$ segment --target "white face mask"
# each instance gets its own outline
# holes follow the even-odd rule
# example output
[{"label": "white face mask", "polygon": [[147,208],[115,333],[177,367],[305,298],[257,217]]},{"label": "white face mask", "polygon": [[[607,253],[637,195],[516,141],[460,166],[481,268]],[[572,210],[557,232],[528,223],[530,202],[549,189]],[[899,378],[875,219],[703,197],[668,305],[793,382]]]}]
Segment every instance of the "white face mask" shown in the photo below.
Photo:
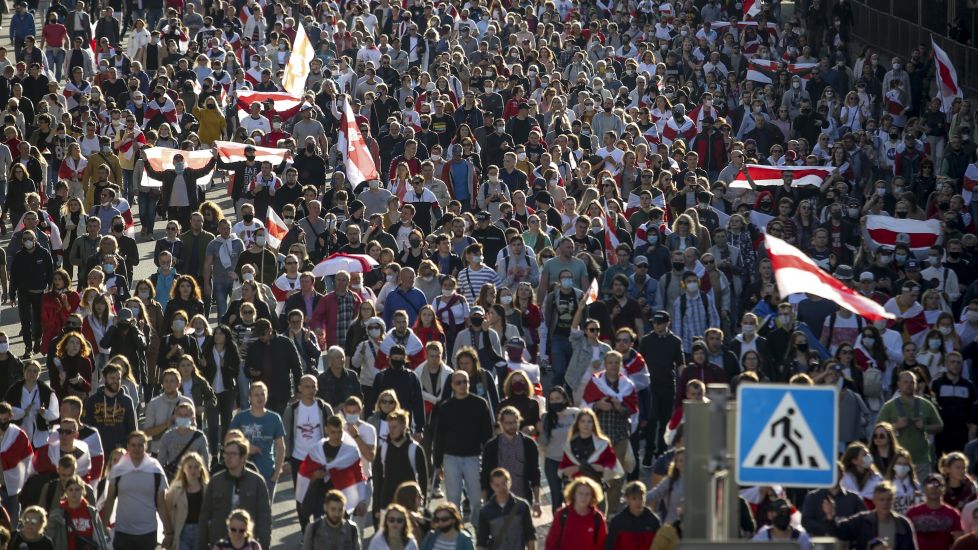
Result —
[{"label": "white face mask", "polygon": [[510,295],[506,295],[508,296],[504,296],[500,297],[500,302],[504,305],[508,305],[512,304],[514,298]]},{"label": "white face mask", "polygon": [[699,283],[697,282],[686,283],[686,289],[691,293],[693,293],[698,292],[699,288]]},{"label": "white face mask", "polygon": [[910,466],[906,464],[897,464],[893,467],[895,475],[899,478],[905,478],[909,474],[910,470]]},{"label": "white face mask", "polygon": [[254,280],[254,274],[249,272],[250,273],[244,273],[242,277],[244,281],[249,282]]},{"label": "white face mask", "polygon": [[260,247],[265,245],[265,237],[263,236],[257,236],[255,239],[255,243]]},{"label": "white face mask", "polygon": [[867,469],[871,467],[873,464],[873,457],[869,454],[865,454],[862,459],[862,466]]},{"label": "white face mask", "polygon": [[942,326],[938,328],[938,330],[941,334],[945,336],[949,336],[952,332],[952,328],[947,326]]},{"label": "white face mask", "polygon": [[936,338],[932,338],[928,340],[928,347],[932,350],[938,350],[941,346],[941,340]]},{"label": "white face mask", "polygon": [[150,293],[147,291],[142,291],[138,293],[139,298],[144,302],[146,302],[150,297]]},{"label": "white face mask", "polygon": [[377,328],[370,328],[372,329],[368,329],[368,335],[374,338],[379,337],[381,334],[381,329]]},{"label": "white face mask", "polygon": [[359,416],[355,414],[345,414],[344,416],[348,424],[357,424],[359,421]]},{"label": "white face mask", "polygon": [[9,350],[9,342],[0,342],[0,353],[7,353]]},{"label": "white face mask", "polygon": [[452,289],[442,289],[442,296],[448,298],[454,295],[454,290]]},{"label": "white face mask", "polygon": [[741,326],[744,334],[747,335],[753,335],[756,331],[756,325],[750,324],[746,324]]}]

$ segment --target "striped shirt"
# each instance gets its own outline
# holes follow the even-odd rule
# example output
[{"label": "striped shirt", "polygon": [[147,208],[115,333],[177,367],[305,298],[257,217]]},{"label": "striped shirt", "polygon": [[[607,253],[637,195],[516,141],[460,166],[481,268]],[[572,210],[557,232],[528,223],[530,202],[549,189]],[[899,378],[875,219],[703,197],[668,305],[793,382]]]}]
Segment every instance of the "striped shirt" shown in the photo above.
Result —
[{"label": "striped shirt", "polygon": [[479,270],[474,270],[468,267],[465,268],[460,271],[457,278],[458,284],[458,292],[466,298],[470,307],[474,306],[479,295],[481,288],[485,285],[491,283],[498,285],[500,282],[497,272],[483,264]]}]

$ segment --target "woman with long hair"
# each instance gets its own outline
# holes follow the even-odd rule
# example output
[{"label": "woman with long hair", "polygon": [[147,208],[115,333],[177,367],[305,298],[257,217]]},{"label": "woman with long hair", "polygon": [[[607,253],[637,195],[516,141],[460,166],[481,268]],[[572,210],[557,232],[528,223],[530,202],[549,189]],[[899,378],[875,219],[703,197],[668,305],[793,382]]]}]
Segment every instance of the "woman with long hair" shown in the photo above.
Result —
[{"label": "woman with long hair", "polygon": [[79,332],[69,332],[59,340],[52,363],[53,368],[49,375],[50,384],[59,401],[70,395],[77,396],[84,400],[91,393],[94,364],[92,357],[92,349],[85,338]]},{"label": "woman with long hair", "polygon": [[861,396],[863,395],[864,381],[863,371],[858,366],[855,362],[855,351],[851,343],[847,342],[843,342],[837,348],[834,357],[841,367],[841,373],[847,382],[852,385],[852,389]]},{"label": "woman with long hair", "polygon": [[199,205],[198,210],[202,215],[204,219],[203,229],[215,235],[218,235],[218,224],[224,217],[222,210],[214,201],[204,201]]},{"label": "woman with long hair", "polygon": [[965,506],[976,498],[976,484],[968,476],[969,460],[963,452],[953,452],[943,456],[939,461],[939,470],[946,480],[945,490],[943,498],[944,503],[956,508],[959,512],[963,510]]},{"label": "woman with long hair", "polygon": [[611,442],[603,433],[598,422],[596,414],[590,409],[582,409],[578,413],[570,430],[558,471],[559,476],[568,479],[573,479],[579,476],[584,476],[600,482],[622,476],[623,472]]},{"label": "woman with long hair", "polygon": [[61,208],[60,214],[57,218],[57,224],[62,238],[63,250],[67,252],[64,263],[62,267],[68,272],[69,278],[74,274],[75,259],[81,268],[87,258],[72,259],[70,253],[76,240],[86,234],[88,217],[85,212],[83,202],[78,198],[70,197]]},{"label": "woman with long hair", "polygon": [[553,246],[550,237],[543,231],[540,216],[534,213],[527,216],[527,224],[526,229],[522,234],[523,239],[527,247],[531,249],[537,254],[546,248]]},{"label": "woman with long hair", "polygon": [[878,329],[873,324],[867,324],[862,328],[860,337],[854,346],[856,365],[865,372],[869,368],[876,368],[885,372],[887,368],[887,361],[888,359],[885,346]]},{"label": "woman with long hair", "polygon": [[368,338],[366,322],[370,319],[377,316],[377,311],[373,301],[365,300],[359,305],[358,314],[353,321],[347,331],[346,341],[343,346],[346,357],[352,357],[356,351],[358,346]]},{"label": "woman with long hair", "polygon": [[896,434],[892,425],[887,422],[877,422],[871,432],[870,453],[873,458],[874,465],[879,472],[886,472],[891,468],[898,453],[902,448],[896,438]]},{"label": "woman with long hair", "polygon": [[605,548],[607,533],[605,518],[598,505],[604,500],[604,493],[600,484],[589,478],[582,477],[571,481],[564,490],[563,497],[567,504],[554,512],[554,520],[551,524],[545,542],[545,550],[561,550],[571,548],[575,550],[601,550]]},{"label": "woman with long hair", "polygon": [[517,328],[522,338],[527,345],[531,363],[537,363],[539,351],[541,347],[541,334],[540,327],[543,321],[542,310],[536,302],[536,294],[529,282],[524,281],[518,284],[515,290],[511,292],[511,300],[508,304],[504,294],[500,299],[504,309],[506,321]]},{"label": "woman with long hair", "polygon": [[173,316],[169,326],[162,329],[166,331],[162,338],[157,360],[157,366],[162,371],[168,368],[176,368],[184,355],[189,355],[194,359],[195,363],[200,361],[201,354],[195,338],[187,332],[188,317],[186,312],[178,309]]},{"label": "woman with long hair", "polygon": [[548,392],[546,411],[537,428],[539,438],[538,442],[544,457],[544,469],[551,495],[551,503],[554,508],[561,506],[563,491],[563,479],[558,472],[563,457],[565,444],[569,438],[570,432],[580,409],[574,406],[570,396],[563,386],[555,386]]},{"label": "woman with long hair", "polygon": [[431,515],[429,510],[426,506],[424,493],[418,483],[414,481],[405,481],[398,486],[394,493],[393,501],[392,502],[403,507],[407,511],[410,518],[413,533],[420,537],[424,536],[431,531],[432,526]]},{"label": "woman with long hair", "polygon": [[130,300],[137,299],[141,304],[143,311],[145,323],[145,330],[144,335],[147,341],[146,355],[147,369],[147,385],[154,386],[158,384],[160,371],[157,367],[158,354],[161,343],[160,327],[163,327],[164,311],[162,306],[156,299],[155,287],[148,278],[135,283],[135,290]]},{"label": "woman with long hair", "polygon": [[412,535],[412,526],[406,509],[398,504],[392,504],[385,510],[382,523],[377,532],[371,540],[368,550],[417,550],[418,546]]},{"label": "woman with long hair", "polygon": [[212,546],[212,550],[262,550],[261,544],[255,539],[253,533],[254,523],[249,513],[243,509],[235,509],[229,515],[226,520],[228,537],[221,540]]},{"label": "woman with long hair", "polygon": [[653,503],[653,509],[659,512],[665,522],[670,523],[680,520],[681,514],[680,510],[684,497],[684,483],[683,474],[685,449],[681,447],[676,449],[669,465],[667,475],[661,479],[657,485],[650,491],[646,498],[647,502]]},{"label": "woman with long hair", "polygon": [[762,360],[760,354],[755,350],[749,350],[744,352],[741,358],[742,373],[750,372],[755,374],[760,382],[768,382],[770,381],[762,369]]},{"label": "woman with long hair", "polygon": [[218,443],[222,441],[230,423],[235,406],[237,378],[241,367],[241,361],[231,329],[226,325],[220,324],[215,327],[212,333],[205,341],[201,351],[201,374],[210,385],[216,397],[216,405],[205,409],[210,455],[216,459],[219,455],[218,450]]},{"label": "woman with long hair", "polygon": [[83,323],[82,332],[88,340],[90,345],[95,352],[95,368],[98,373],[108,358],[109,349],[101,347],[100,342],[105,334],[115,321],[115,317],[112,313],[112,309],[106,296],[102,294],[96,294],[91,303],[91,313],[85,316]]},{"label": "woman with long hair", "polygon": [[266,319],[272,324],[273,328],[277,327],[278,323],[278,317],[273,315],[271,310],[263,298],[261,286],[257,281],[243,281],[240,287],[241,297],[237,299],[231,300],[223,318],[222,322],[229,325],[233,325],[239,317],[242,304],[249,303],[253,305],[256,311],[257,318]]},{"label": "woman with long hair", "polygon": [[45,510],[39,506],[34,505],[27,508],[20,514],[20,528],[11,538],[8,548],[14,549],[45,550],[54,550],[53,541],[45,533],[47,514]]},{"label": "woman with long hair", "polygon": [[686,248],[698,246],[698,236],[692,219],[687,213],[681,213],[672,225],[672,232],[666,239],[666,246],[673,251],[684,251]]},{"label": "woman with long hair", "polygon": [[46,355],[50,348],[51,341],[62,329],[67,320],[68,316],[76,310],[81,300],[79,293],[71,288],[70,275],[63,269],[56,269],[52,277],[51,290],[42,294],[41,307],[41,321],[42,327],[40,352]]},{"label": "woman with long hair", "polygon": [[87,485],[79,475],[73,475],[63,482],[64,496],[55,508],[50,511],[44,532],[50,538],[55,550],[62,550],[92,548],[91,543],[95,543],[94,549],[105,550],[110,549],[109,536],[95,502],[90,502],[86,499]]},{"label": "woman with long hair", "polygon": [[179,391],[183,396],[191,398],[195,406],[196,424],[202,426],[206,411],[213,409],[217,402],[215,393],[212,387],[203,377],[197,367],[196,360],[189,355],[184,355],[179,360],[177,368],[181,376],[181,384]]},{"label": "woman with long hair", "polygon": [[[482,367],[479,361],[478,352],[470,346],[464,346],[456,353],[455,360],[456,369],[464,371],[469,375],[469,391],[474,394],[487,400],[494,417],[496,412],[500,410],[500,400],[496,381],[493,375]],[[449,377],[442,392],[443,399],[448,399],[453,394],[451,386],[451,380]]]},{"label": "woman with long hair", "polygon": [[[396,393],[393,389],[386,389],[380,393],[377,397],[373,412],[369,416],[366,421],[375,428],[379,439],[386,440],[389,434],[388,415],[402,408]],[[410,431],[411,424],[409,419],[406,430]]]},{"label": "woman with long hair", "polygon": [[418,312],[416,321],[412,329],[416,336],[421,340],[422,344],[426,346],[428,342],[433,341],[441,342],[443,346],[447,345],[447,338],[440,322],[437,318],[435,310],[431,303],[421,307]]},{"label": "woman with long hair", "polygon": [[181,275],[177,277],[171,290],[170,298],[165,308],[163,323],[163,327],[169,326],[176,312],[180,311],[184,311],[188,320],[197,314],[206,315],[202,298],[202,292],[195,278],[189,275]]},{"label": "woman with long hair", "polygon": [[840,460],[842,464],[844,474],[841,481],[840,486],[849,491],[859,495],[867,502],[871,502],[874,490],[883,479],[875,468],[873,457],[865,445],[855,441],[847,447]]},{"label": "woman with long hair", "polygon": [[532,437],[536,435],[536,428],[540,421],[542,411],[540,404],[535,397],[534,385],[527,373],[521,370],[512,370],[508,375],[503,383],[502,392],[504,397],[499,406],[501,410],[508,406],[515,408],[521,415],[520,429]]},{"label": "woman with long hair", "polygon": [[209,480],[208,470],[201,456],[195,452],[188,452],[181,458],[176,477],[166,491],[165,501],[171,522],[172,532],[164,537],[163,547],[167,550],[192,550],[198,547],[198,522],[203,496]]},{"label": "woman with long hair", "polygon": [[885,473],[885,479],[891,482],[894,488],[893,512],[900,514],[906,514],[907,510],[923,501],[922,488],[916,476],[909,451],[902,448],[898,448],[888,469]]},{"label": "woman with long hair", "polygon": [[945,358],[945,336],[938,330],[933,328],[928,330],[916,358],[918,363],[927,369],[930,379],[936,378],[942,374],[944,370]]}]

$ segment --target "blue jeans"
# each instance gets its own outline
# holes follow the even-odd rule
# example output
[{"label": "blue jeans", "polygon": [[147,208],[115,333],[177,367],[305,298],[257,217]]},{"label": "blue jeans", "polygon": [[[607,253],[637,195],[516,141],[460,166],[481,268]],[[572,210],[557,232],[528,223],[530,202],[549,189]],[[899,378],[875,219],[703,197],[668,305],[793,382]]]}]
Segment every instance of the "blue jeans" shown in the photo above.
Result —
[{"label": "blue jeans", "polygon": [[552,382],[554,386],[565,384],[565,377],[573,352],[569,337],[564,335],[552,335],[550,342],[551,351],[550,354],[550,360],[553,371],[553,377]]},{"label": "blue jeans", "polygon": [[64,49],[45,48],[45,54],[49,68],[54,72],[55,76],[59,82],[62,78],[63,68],[66,56],[66,53]]},{"label": "blue jeans", "polygon": [[196,550],[198,545],[198,524],[184,524],[184,525],[181,531],[179,545],[179,550]]},{"label": "blue jeans", "polygon": [[478,514],[481,508],[480,461],[480,456],[471,456],[467,457],[450,455],[445,454],[443,461],[443,465],[445,476],[445,485],[446,499],[461,509],[463,482],[469,499],[471,511],[470,520],[473,525],[478,525]]},{"label": "blue jeans", "polygon": [[124,192],[126,200],[132,205],[134,197],[132,185],[133,177],[133,170],[122,169],[123,174]]},{"label": "blue jeans", "polygon": [[0,491],[0,503],[7,512],[11,520],[13,528],[16,529],[19,524],[20,505],[18,495],[8,495],[6,487],[3,487]]},{"label": "blue jeans", "polygon": [[546,458],[544,466],[545,474],[548,484],[550,492],[550,499],[551,505],[554,510],[558,509],[562,505],[563,499],[563,479],[558,475],[559,461]]},{"label": "blue jeans", "polygon": [[138,207],[140,219],[142,226],[142,230],[152,232],[155,225],[155,221],[157,212],[157,199],[146,192],[139,192],[139,202]]},{"label": "blue jeans", "polygon": [[222,319],[227,310],[229,303],[229,298],[233,288],[233,283],[213,283],[211,293],[216,304],[217,310],[217,315],[218,319]]}]

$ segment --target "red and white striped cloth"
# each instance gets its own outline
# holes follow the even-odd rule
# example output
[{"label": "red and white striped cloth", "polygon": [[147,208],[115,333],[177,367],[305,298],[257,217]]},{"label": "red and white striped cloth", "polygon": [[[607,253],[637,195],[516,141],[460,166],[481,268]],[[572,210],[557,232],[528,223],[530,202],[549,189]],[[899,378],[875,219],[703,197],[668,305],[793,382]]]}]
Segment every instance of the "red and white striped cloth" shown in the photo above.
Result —
[{"label": "red and white striped cloth", "polygon": [[250,90],[237,90],[237,102],[239,110],[239,118],[243,110],[244,116],[248,116],[251,104],[256,102],[263,103],[268,100],[272,100],[272,106],[271,113],[265,113],[270,118],[273,114],[278,114],[285,120],[293,117],[298,111],[302,104],[302,98],[285,92],[261,92]]},{"label": "red and white striped cloth", "polygon": [[278,248],[288,232],[288,228],[284,221],[278,215],[270,205],[267,210],[265,227],[266,239],[268,245],[273,248]]},{"label": "red and white striped cloth", "polygon": [[638,415],[639,411],[637,390],[635,385],[627,375],[627,373],[622,372],[619,378],[617,391],[609,386],[605,377],[605,371],[592,374],[584,390],[581,404],[581,408],[593,408],[594,404],[606,397],[620,402],[629,413],[629,420],[632,432],[636,431],[638,424]]},{"label": "red and white striped cloth", "polygon": [[360,453],[355,443],[350,436],[344,433],[340,448],[335,457],[330,461],[326,457],[322,446],[327,443],[325,439],[314,445],[299,467],[295,490],[297,502],[303,502],[315,473],[325,469],[326,473],[325,480],[331,481],[334,488],[342,492],[346,497],[346,510],[349,514],[362,502],[366,500],[367,490],[366,478],[363,471]]},{"label": "red and white striped cloth", "polygon": [[936,67],[936,81],[938,93],[942,103],[942,111],[950,116],[953,100],[963,96],[962,90],[958,84],[957,73],[948,55],[938,44],[932,35],[932,45]]},{"label": "red and white striped cloth", "polygon": [[605,227],[604,236],[605,253],[607,262],[610,267],[618,264],[618,259],[615,250],[619,244],[619,240],[616,232],[617,224],[614,216],[606,212],[604,215],[604,223]]},{"label": "red and white striped cloth", "polygon": [[[60,440],[57,433],[52,433],[46,446],[35,449],[33,467],[35,472],[39,473],[56,472],[58,463],[62,455],[61,451]],[[80,457],[76,455],[76,474],[84,478],[90,475],[92,468],[92,463],[91,454],[88,445],[80,439],[74,440],[74,446],[76,450],[81,452]]]},{"label": "red and white striped cloth", "polygon": [[695,123],[697,132],[702,131],[702,120],[704,116],[708,115],[716,122],[719,117],[718,111],[713,107],[708,107],[700,103],[697,107],[693,108],[688,115]]},{"label": "red and white striped cloth", "polygon": [[156,99],[147,104],[144,116],[143,129],[147,126],[151,120],[159,114],[163,115],[167,122],[172,123],[176,122],[175,102],[167,96],[163,95],[164,102],[161,106]]},{"label": "red and white striped cloth", "polygon": [[[156,171],[173,170],[173,156],[177,154],[183,155],[186,167],[193,169],[203,168],[213,157],[213,153],[209,150],[186,151],[162,147],[153,147],[145,150],[146,160]],[[141,185],[145,187],[162,187],[162,181],[154,179],[144,171]],[[205,187],[209,184],[213,174],[213,169],[209,174],[198,179],[198,186]]]},{"label": "red and white striped cloth", "polygon": [[962,194],[965,204],[970,204],[975,187],[978,182],[978,164],[974,163],[969,164],[963,177]]},{"label": "red and white striped cloth", "polygon": [[19,494],[31,470],[33,451],[30,441],[26,433],[16,425],[11,424],[8,427],[0,444],[0,460],[3,470],[3,479],[7,494],[11,496]]},{"label": "red and white striped cloth", "polygon": [[681,138],[687,143],[696,135],[696,126],[692,119],[685,117],[681,126],[676,121],[674,117],[670,117],[666,122],[661,135],[661,143],[670,147],[674,141]]},{"label": "red and white striped cloth", "polygon": [[137,144],[142,145],[146,145],[146,138],[142,131],[135,127],[133,136],[129,138],[123,138],[119,143],[117,147],[120,156],[130,161],[134,160],[138,149]]},{"label": "red and white striped cloth", "polygon": [[807,293],[822,297],[856,314],[873,321],[881,319],[894,319],[893,315],[885,310],[880,304],[854,291],[837,279],[817,266],[811,258],[787,242],[767,234],[765,240],[780,295],[785,296],[797,293]]},{"label": "red and white striped cloth", "polygon": [[777,167],[765,165],[747,164],[729,185],[730,188],[737,188],[750,189],[745,169],[756,186],[773,186],[782,185],[784,173],[792,173],[792,187],[797,187],[813,185],[818,186],[822,184],[826,178],[836,170],[832,167],[806,166],[783,166]]},{"label": "red and white striped cloth", "polygon": [[761,0],[744,0],[743,5],[743,15],[746,17],[754,17],[758,15],[761,11]]},{"label": "red and white striped cloth", "polygon": [[894,246],[898,235],[902,233],[907,235],[910,241],[909,248],[914,252],[926,251],[930,247],[937,243],[941,233],[941,226],[940,221],[935,219],[923,220],[900,219],[889,216],[875,215],[866,215],[865,233],[870,249],[875,250],[882,245]]},{"label": "red and white striped cloth", "polygon": [[338,148],[343,154],[347,179],[353,187],[364,181],[380,179],[371,154],[361,134],[349,102],[345,101],[341,131],[338,135]]},{"label": "red and white striped cloth", "polygon": [[300,286],[300,277],[297,275],[294,281],[290,280],[287,275],[283,273],[274,282],[271,289],[277,305],[277,310],[280,314],[290,293],[299,290]]},{"label": "red and white striped cloth", "polygon": [[66,105],[69,110],[73,109],[79,105],[78,98],[91,92],[91,86],[85,81],[82,82],[83,86],[79,86],[70,80],[64,85],[63,94],[66,99]]}]

